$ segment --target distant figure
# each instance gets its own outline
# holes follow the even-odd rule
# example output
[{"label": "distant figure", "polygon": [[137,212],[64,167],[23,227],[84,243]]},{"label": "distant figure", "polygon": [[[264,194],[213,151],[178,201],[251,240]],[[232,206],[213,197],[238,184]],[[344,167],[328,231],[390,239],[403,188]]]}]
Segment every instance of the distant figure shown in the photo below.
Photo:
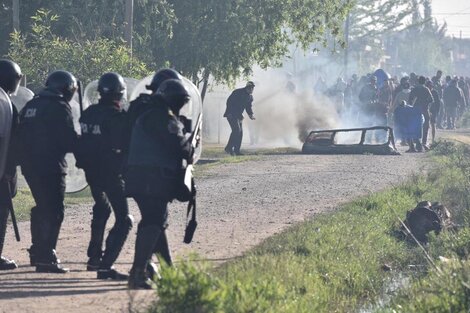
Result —
[{"label": "distant figure", "polygon": [[457,87],[457,80],[454,79],[450,81],[448,86],[444,89],[443,96],[444,103],[447,117],[447,129],[455,129],[455,122],[457,115],[459,105],[464,105],[465,101],[462,91]]},{"label": "distant figure", "polygon": [[255,86],[253,82],[249,81],[244,88],[240,88],[233,91],[227,100],[227,107],[224,115],[227,119],[232,131],[228,142],[225,148],[225,152],[231,155],[242,155],[240,151],[243,135],[243,127],[242,123],[243,119],[243,112],[246,111],[251,120],[255,120],[252,108],[253,97],[252,95]]},{"label": "distant figure", "polygon": [[434,144],[435,140],[436,128],[439,114],[441,107],[441,98],[432,81],[427,81],[426,85],[430,90],[434,100],[430,107],[429,112],[430,110],[430,122],[432,138],[432,141]]},{"label": "distant figure", "polygon": [[418,84],[412,90],[409,97],[409,102],[412,106],[420,109],[424,117],[422,144],[424,149],[426,150],[430,149],[427,146],[427,140],[430,123],[430,115],[429,110],[430,106],[434,101],[433,97],[430,90],[425,86],[426,79],[423,75],[418,78]]},{"label": "distant figure", "polygon": [[445,111],[443,106],[442,104],[442,100],[444,87],[442,83],[442,74],[443,74],[441,70],[438,70],[436,74],[432,79],[434,90],[438,93],[440,101],[440,109],[438,114],[437,117],[436,127],[440,129],[443,129],[443,124],[445,115]]},{"label": "distant figure", "polygon": [[394,116],[395,129],[402,138],[407,141],[410,149],[405,152],[422,152],[423,148],[421,142],[422,133],[423,117],[421,110],[418,108],[407,105],[406,101],[401,101],[397,108],[395,109]]}]

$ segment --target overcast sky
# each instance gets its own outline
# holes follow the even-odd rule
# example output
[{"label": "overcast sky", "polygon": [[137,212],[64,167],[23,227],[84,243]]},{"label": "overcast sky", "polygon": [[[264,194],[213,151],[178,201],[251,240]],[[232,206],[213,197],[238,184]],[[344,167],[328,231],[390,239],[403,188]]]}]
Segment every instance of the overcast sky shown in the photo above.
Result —
[{"label": "overcast sky", "polygon": [[448,26],[448,30],[447,34],[450,36],[460,37],[460,31],[462,31],[462,36],[466,38],[470,38],[470,0],[433,0],[433,13],[435,18],[437,18],[439,22],[447,21]]}]

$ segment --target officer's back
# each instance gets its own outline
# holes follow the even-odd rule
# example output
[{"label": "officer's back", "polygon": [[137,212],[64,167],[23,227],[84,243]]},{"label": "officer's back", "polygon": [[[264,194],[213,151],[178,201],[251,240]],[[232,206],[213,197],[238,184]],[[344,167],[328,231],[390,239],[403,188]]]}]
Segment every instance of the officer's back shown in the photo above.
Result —
[{"label": "officer's back", "polygon": [[120,170],[122,163],[122,152],[125,138],[124,137],[127,118],[125,112],[112,102],[100,100],[98,104],[91,106],[84,111],[80,119],[80,123],[82,135],[79,140],[77,151],[77,166],[92,170],[101,170],[105,175],[114,173]]},{"label": "officer's back", "polygon": [[23,172],[27,172],[32,170],[36,172],[40,171],[60,173],[65,173],[67,165],[64,158],[67,152],[72,152],[77,136],[74,129],[71,108],[66,99],[60,94],[48,88],[40,92],[37,96],[27,103],[20,113],[20,124],[18,133],[20,144],[21,163]]}]

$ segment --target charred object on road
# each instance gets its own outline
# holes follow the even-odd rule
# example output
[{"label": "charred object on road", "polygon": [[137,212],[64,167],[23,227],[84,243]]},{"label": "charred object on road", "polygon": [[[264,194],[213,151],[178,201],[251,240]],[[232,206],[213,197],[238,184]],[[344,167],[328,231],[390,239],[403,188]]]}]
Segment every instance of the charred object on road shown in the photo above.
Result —
[{"label": "charred object on road", "polygon": [[433,230],[438,235],[442,230],[450,228],[452,225],[450,212],[445,206],[438,202],[432,203],[428,201],[422,201],[412,210],[408,211],[404,223],[406,227],[402,227],[402,232],[408,237],[410,237],[408,230],[412,233],[415,238],[421,243],[427,243],[428,239],[427,234]]},{"label": "charred object on road", "polygon": [[386,155],[400,155],[396,148],[393,132],[392,128],[384,126],[374,126],[376,127],[360,128],[344,129],[322,130],[310,132],[303,145],[302,152],[306,154],[363,154]]}]

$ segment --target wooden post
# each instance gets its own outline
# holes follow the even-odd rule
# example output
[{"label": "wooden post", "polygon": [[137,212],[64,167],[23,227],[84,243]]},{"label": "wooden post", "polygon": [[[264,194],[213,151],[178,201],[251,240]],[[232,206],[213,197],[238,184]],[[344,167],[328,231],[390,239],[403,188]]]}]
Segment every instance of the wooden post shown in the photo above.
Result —
[{"label": "wooden post", "polygon": [[349,42],[350,22],[350,15],[349,12],[345,23],[345,41],[344,60],[344,72],[345,80],[347,81],[349,73],[348,74],[349,60]]},{"label": "wooden post", "polygon": [[13,31],[19,32],[20,31],[19,14],[19,0],[12,0],[13,21]]},{"label": "wooden post", "polygon": [[125,15],[126,26],[125,29],[125,39],[130,49],[132,55],[132,50],[133,46],[132,42],[133,38],[133,18],[134,4],[134,0],[126,0]]}]

